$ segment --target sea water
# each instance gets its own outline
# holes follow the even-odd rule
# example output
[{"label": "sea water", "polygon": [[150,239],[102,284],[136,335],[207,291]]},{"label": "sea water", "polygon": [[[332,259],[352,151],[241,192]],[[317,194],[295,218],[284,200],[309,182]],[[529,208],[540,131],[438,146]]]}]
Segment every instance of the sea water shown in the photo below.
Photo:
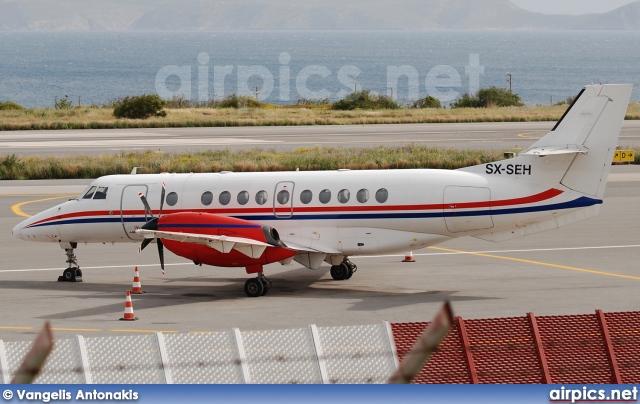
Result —
[{"label": "sea water", "polygon": [[576,94],[584,85],[592,83],[635,83],[632,100],[640,102],[640,31],[253,31],[59,32],[24,32],[0,31],[0,101],[10,100],[29,107],[53,106],[55,100],[67,95],[74,105],[102,104],[129,95],[157,93],[165,97],[178,96],[196,101],[219,100],[234,93],[257,96],[262,100],[278,104],[296,103],[300,98],[327,98],[334,101],[355,90],[366,90],[392,96],[403,103],[432,94],[447,103],[464,93],[491,86],[510,88],[528,105],[556,103]]}]

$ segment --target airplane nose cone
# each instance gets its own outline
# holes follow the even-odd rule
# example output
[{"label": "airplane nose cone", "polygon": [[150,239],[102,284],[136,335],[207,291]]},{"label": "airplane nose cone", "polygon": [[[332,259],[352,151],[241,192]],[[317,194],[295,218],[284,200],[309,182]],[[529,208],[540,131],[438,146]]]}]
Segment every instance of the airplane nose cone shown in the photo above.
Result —
[{"label": "airplane nose cone", "polygon": [[17,238],[19,239],[23,239],[22,234],[22,228],[21,224],[17,224],[12,230],[12,235]]}]

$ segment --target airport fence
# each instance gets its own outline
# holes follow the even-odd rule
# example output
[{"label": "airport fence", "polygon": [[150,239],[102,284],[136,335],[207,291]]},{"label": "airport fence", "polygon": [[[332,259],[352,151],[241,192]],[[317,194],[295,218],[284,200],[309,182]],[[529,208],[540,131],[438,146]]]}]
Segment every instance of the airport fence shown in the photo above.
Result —
[{"label": "airport fence", "polygon": [[[159,333],[134,336],[103,337],[85,338],[79,335],[75,339],[57,340],[53,350],[36,382],[43,384],[72,384],[76,383],[121,384],[209,383],[214,384],[248,383],[291,384],[332,384],[385,383],[398,366],[389,323],[375,325],[334,327],[317,327],[313,325],[306,328],[262,331],[241,331],[237,329],[227,332],[176,334]],[[0,355],[1,381],[8,384],[31,345],[32,341],[0,342]]]},{"label": "airport fence", "polygon": [[[464,320],[458,316],[452,329],[413,383],[423,383],[490,384],[494,383],[543,384],[627,384],[640,382],[640,311],[607,313],[597,310],[595,314],[552,316],[536,316],[532,313],[519,317]],[[401,360],[429,323],[392,323],[392,327],[398,355]]]},{"label": "airport fence", "polygon": [[[429,323],[384,323],[375,325],[330,327],[310,326],[306,328],[259,331],[241,331],[237,329],[227,332],[176,334],[151,333],[147,335],[99,337],[57,340],[46,364],[35,383],[58,384],[88,383],[105,384],[120,384],[209,383],[213,384],[254,383],[284,384],[385,383]],[[465,320],[458,316],[453,327],[413,383],[501,383],[532,383],[579,384],[640,383],[640,311],[607,313],[597,310],[595,314],[555,316],[536,316],[532,313],[519,317]],[[0,381],[8,384],[31,345],[31,341],[4,342],[0,341]]]}]

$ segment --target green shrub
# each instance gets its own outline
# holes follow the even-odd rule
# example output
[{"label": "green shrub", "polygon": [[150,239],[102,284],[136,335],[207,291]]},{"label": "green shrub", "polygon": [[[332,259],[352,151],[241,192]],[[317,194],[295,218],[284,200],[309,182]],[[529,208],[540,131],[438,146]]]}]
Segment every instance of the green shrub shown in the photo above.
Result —
[{"label": "green shrub", "polygon": [[162,110],[166,106],[166,102],[157,95],[152,94],[150,95],[145,95],[126,97],[115,104],[114,113],[115,118],[145,119],[153,116],[166,117],[166,111]]},{"label": "green shrub", "polygon": [[427,96],[427,97],[419,99],[412,104],[413,108],[442,108],[442,106],[440,100],[432,96]]},{"label": "green shrub", "polygon": [[451,105],[452,108],[479,108],[498,107],[519,106],[523,106],[520,96],[505,89],[494,87],[490,87],[485,89],[480,89],[475,95],[471,96],[466,93],[458,100]]},{"label": "green shrub", "polygon": [[59,99],[56,98],[54,104],[56,110],[65,110],[73,108],[72,101],[69,100],[68,95],[65,95],[65,96]]},{"label": "green shrub", "polygon": [[331,109],[338,110],[350,110],[361,109],[365,110],[388,109],[397,109],[401,107],[390,97],[376,94],[371,94],[370,90],[364,90],[357,92],[353,92],[343,99],[334,103]]},{"label": "green shrub", "polygon": [[252,97],[248,96],[240,96],[233,94],[223,100],[219,102],[217,106],[224,108],[236,108],[234,109],[243,108],[262,108],[266,105],[256,99]]},{"label": "green shrub", "polygon": [[7,102],[0,102],[0,111],[3,110],[24,110],[24,107],[16,103],[9,101],[5,101]]}]

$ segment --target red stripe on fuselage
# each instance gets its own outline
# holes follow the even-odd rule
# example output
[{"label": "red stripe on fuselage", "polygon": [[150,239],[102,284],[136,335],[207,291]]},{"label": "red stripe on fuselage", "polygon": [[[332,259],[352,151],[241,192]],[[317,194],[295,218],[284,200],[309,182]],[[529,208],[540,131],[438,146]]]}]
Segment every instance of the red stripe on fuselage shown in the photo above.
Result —
[{"label": "red stripe on fuselage", "polygon": [[[546,191],[533,195],[525,197],[501,200],[439,204],[404,205],[354,206],[315,206],[311,207],[301,206],[294,206],[293,213],[355,212],[388,211],[444,210],[442,209],[450,209],[452,204],[457,209],[466,209],[500,207],[536,203],[551,199],[563,193],[560,189],[552,188]],[[45,218],[29,225],[32,226],[49,221],[91,216],[117,216],[144,215],[144,210],[110,211],[90,211],[76,212]],[[273,212],[273,207],[260,208],[194,209],[165,211],[164,213],[198,212],[216,214],[228,214],[232,215],[241,214],[268,214]],[[291,207],[280,207],[275,210],[280,213],[291,212]],[[157,216],[158,211],[152,213]]]}]

